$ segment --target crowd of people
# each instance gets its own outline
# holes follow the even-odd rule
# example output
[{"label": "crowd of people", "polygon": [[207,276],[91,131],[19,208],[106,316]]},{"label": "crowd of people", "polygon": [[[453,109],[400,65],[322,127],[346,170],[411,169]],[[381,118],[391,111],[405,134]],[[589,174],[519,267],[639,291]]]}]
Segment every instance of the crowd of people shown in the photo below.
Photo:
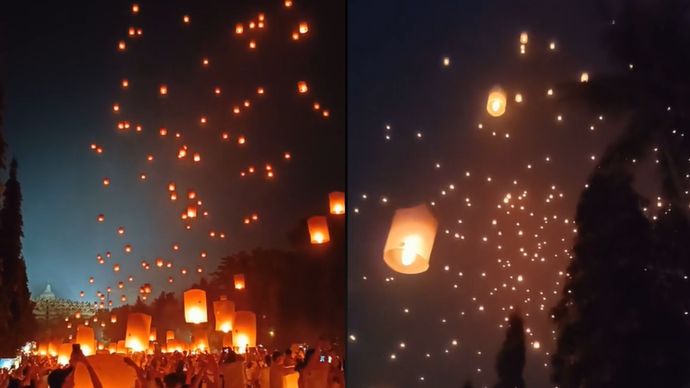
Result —
[{"label": "crowd of people", "polygon": [[[224,348],[219,352],[183,352],[147,354],[135,353],[122,358],[122,362],[132,369],[136,377],[132,388],[345,388],[343,359],[333,351],[327,342],[321,340],[316,347],[304,350],[301,346],[294,346],[284,351],[275,351],[271,353],[262,348],[251,349],[243,354],[239,354],[229,348]],[[104,388],[102,377],[91,364],[90,357],[85,357],[79,347],[74,346],[68,365],[58,365],[56,357],[33,355],[21,355],[18,365],[0,369],[0,388],[30,387],[35,388],[70,388],[75,386],[76,369],[81,366],[88,372],[88,378],[94,388]]]}]

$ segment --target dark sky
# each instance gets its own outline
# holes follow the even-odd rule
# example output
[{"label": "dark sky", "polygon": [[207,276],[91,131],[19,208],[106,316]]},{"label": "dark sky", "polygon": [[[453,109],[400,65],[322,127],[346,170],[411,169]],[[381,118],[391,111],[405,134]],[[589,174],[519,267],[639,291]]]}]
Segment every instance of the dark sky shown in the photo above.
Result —
[{"label": "dark sky", "polygon": [[[345,9],[343,1],[324,2],[303,0],[287,10],[280,1],[140,1],[140,13],[134,16],[129,1],[32,2],[3,9],[4,31],[2,79],[6,101],[4,130],[12,156],[17,157],[24,198],[24,250],[32,293],[40,293],[49,281],[57,295],[77,300],[80,289],[87,292],[86,300],[95,300],[95,293],[124,279],[126,288],[115,292],[116,299],[124,292],[132,301],[142,283],[153,283],[154,291],[183,289],[198,279],[197,266],[212,272],[221,256],[252,247],[289,247],[286,234],[308,216],[327,213],[327,192],[344,189]],[[188,232],[179,216],[186,207],[187,189],[195,190],[210,216],[194,221]],[[249,31],[248,22],[264,12],[266,25],[262,31]],[[309,23],[309,32],[296,42],[290,38],[302,20]],[[153,263],[158,256],[174,263],[172,269],[157,269]],[[315,100],[331,112],[328,120],[311,107]],[[170,181],[176,182],[178,201],[171,202],[167,188]],[[251,107],[234,116],[232,108],[249,99]],[[297,81],[308,81],[309,93],[298,96]],[[143,29],[143,35],[134,39],[127,36],[129,26]],[[95,255],[112,251],[112,258],[99,266]],[[180,146],[189,146],[189,156],[183,160],[176,159]],[[246,25],[243,38],[233,34],[237,22]],[[260,221],[244,226],[243,218],[257,213]],[[130,131],[118,131],[116,123],[130,121]],[[160,84],[166,84],[170,93],[163,98],[158,93]],[[92,142],[104,148],[101,156],[89,149]],[[276,173],[272,181],[265,177],[267,163]],[[209,237],[210,230],[226,233],[226,239]],[[128,44],[124,54],[116,50],[120,39]],[[258,48],[252,52],[247,44],[254,35]],[[252,176],[240,177],[251,165],[257,170]],[[201,163],[191,162],[193,152],[201,153]],[[152,265],[149,271],[141,269],[142,258]],[[127,91],[120,87],[123,77],[130,81]],[[221,132],[229,132],[230,141],[221,142]],[[246,145],[237,145],[238,136],[246,135]],[[124,254],[125,243],[133,246],[132,254]],[[160,127],[169,129],[166,137],[159,136]],[[185,26],[182,15],[189,15],[192,21]],[[204,56],[210,59],[209,67],[201,66]],[[125,227],[124,237],[116,234],[119,226]],[[112,182],[107,188],[101,182],[106,176]],[[256,95],[258,86],[265,88],[265,95]],[[136,124],[144,126],[140,134],[133,131]],[[208,117],[207,125],[200,125],[200,116]],[[119,273],[112,271],[116,262],[122,267]],[[175,284],[167,285],[167,277],[174,276]],[[214,95],[214,87],[221,87],[221,96]],[[112,108],[116,102],[121,106],[117,115]],[[284,160],[284,152],[291,152],[291,161]],[[181,275],[180,268],[187,268],[191,274]],[[203,250],[209,255],[204,261],[199,256]],[[134,275],[133,283],[125,281],[128,275]],[[95,220],[102,212],[105,222]]]},{"label": "dark sky", "polygon": [[[559,86],[577,81],[585,70],[592,78],[605,71],[628,71],[611,67],[599,36],[611,23],[594,1],[524,1],[504,0],[439,2],[351,0],[348,4],[348,61],[349,323],[350,343],[349,384],[359,387],[459,387],[467,378],[480,387],[496,384],[495,357],[505,334],[505,320],[511,311],[519,310],[525,318],[527,348],[526,386],[548,387],[549,357],[555,343],[549,312],[560,296],[575,227],[573,221],[578,197],[606,144],[615,136],[621,124],[588,109],[559,101]],[[416,275],[395,274],[383,261],[382,254],[394,209],[427,203],[440,222],[428,272]],[[504,116],[492,119],[486,112],[487,93],[494,85],[500,85],[508,94],[508,108]],[[520,32],[530,35],[524,56],[520,54]],[[516,92],[524,96],[521,104],[512,101]],[[451,65],[443,67],[443,56],[448,56]]]}]

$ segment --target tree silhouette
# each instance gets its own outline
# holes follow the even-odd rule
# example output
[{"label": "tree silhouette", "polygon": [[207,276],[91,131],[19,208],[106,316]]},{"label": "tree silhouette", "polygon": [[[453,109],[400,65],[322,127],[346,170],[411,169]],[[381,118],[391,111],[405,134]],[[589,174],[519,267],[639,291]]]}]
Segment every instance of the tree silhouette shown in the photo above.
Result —
[{"label": "tree silhouette", "polygon": [[33,311],[33,302],[31,302],[25,263],[22,253],[23,223],[21,209],[22,196],[20,185],[17,179],[17,161],[13,158],[10,168],[10,175],[5,186],[3,207],[0,211],[0,258],[2,258],[2,286],[0,290],[8,304],[7,322],[9,331],[5,333],[5,337],[0,338],[0,352],[9,356],[13,356],[18,348],[28,341],[32,339],[37,326]]},{"label": "tree silhouette", "polygon": [[496,368],[499,381],[494,388],[525,388],[524,380],[522,376],[525,364],[525,341],[523,321],[519,313],[515,312],[509,316],[508,326],[506,336],[501,349],[498,354],[496,364]]}]

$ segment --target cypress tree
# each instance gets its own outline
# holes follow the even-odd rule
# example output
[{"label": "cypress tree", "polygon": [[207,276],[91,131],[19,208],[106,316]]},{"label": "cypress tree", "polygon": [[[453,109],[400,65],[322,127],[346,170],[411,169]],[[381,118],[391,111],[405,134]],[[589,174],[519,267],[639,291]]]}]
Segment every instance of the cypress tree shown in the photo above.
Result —
[{"label": "cypress tree", "polygon": [[34,305],[30,298],[25,262],[22,253],[23,223],[21,209],[22,196],[20,185],[17,179],[17,160],[13,159],[10,166],[10,175],[5,186],[3,207],[0,211],[0,256],[3,262],[2,283],[2,292],[8,303],[8,315],[7,320],[9,333],[0,344],[0,352],[12,356],[18,348],[33,338],[36,327],[36,322],[33,312]]},{"label": "cypress tree", "polygon": [[505,339],[497,357],[496,368],[499,379],[499,381],[494,388],[525,388],[524,380],[522,376],[525,364],[525,341],[523,320],[519,314],[515,312],[510,315]]}]

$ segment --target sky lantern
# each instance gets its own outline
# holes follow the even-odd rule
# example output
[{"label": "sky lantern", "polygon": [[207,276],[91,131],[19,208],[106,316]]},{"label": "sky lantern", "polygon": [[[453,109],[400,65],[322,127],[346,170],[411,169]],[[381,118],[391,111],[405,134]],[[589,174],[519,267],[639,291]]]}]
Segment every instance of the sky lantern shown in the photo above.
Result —
[{"label": "sky lantern", "polygon": [[96,351],[94,331],[92,327],[80,325],[77,328],[75,343],[80,344],[81,349],[85,356],[94,355]]},{"label": "sky lantern", "polygon": [[129,86],[129,81],[127,79],[123,79],[121,82],[121,86],[123,89],[127,89]]},{"label": "sky lantern", "polygon": [[189,218],[196,218],[197,216],[197,209],[196,205],[188,205],[186,212],[186,216]]},{"label": "sky lantern", "polygon": [[524,45],[528,43],[529,38],[528,33],[523,31],[520,35],[519,42]]},{"label": "sky lantern", "polygon": [[325,216],[314,216],[307,219],[308,228],[310,236],[310,240],[312,244],[322,244],[326,243],[330,241],[330,237],[329,233],[327,220]]},{"label": "sky lantern", "polygon": [[110,321],[112,323],[117,323],[117,315],[115,314],[111,314]]},{"label": "sky lantern", "polygon": [[308,86],[306,81],[299,81],[297,84],[297,88],[299,93],[302,94],[306,93],[308,90]]},{"label": "sky lantern", "polygon": [[193,332],[193,340],[192,345],[194,350],[201,351],[205,351],[209,349],[208,335],[205,329],[201,328],[195,328]]},{"label": "sky lantern", "polygon": [[227,296],[222,295],[218,301],[214,301],[213,304],[215,320],[215,330],[225,333],[229,333],[232,332],[235,312],[235,306],[234,302],[227,300]]},{"label": "sky lantern", "polygon": [[151,325],[151,316],[143,313],[130,313],[128,316],[126,331],[125,346],[135,352],[148,351],[149,337]]},{"label": "sky lantern", "polygon": [[257,330],[256,325],[256,315],[250,311],[237,311],[235,314],[235,318],[233,332],[233,342],[236,347],[238,347],[238,353],[245,353],[246,349],[256,347],[256,334]]},{"label": "sky lantern", "polygon": [[183,21],[185,24],[189,24],[190,22],[190,17],[188,15],[184,15],[183,17]]},{"label": "sky lantern", "polygon": [[132,13],[134,14],[138,14],[140,10],[140,6],[139,5],[135,3],[134,5],[133,3],[131,10],[132,8]]},{"label": "sky lantern", "polygon": [[235,25],[235,34],[239,35],[243,34],[244,30],[243,24],[239,23]]},{"label": "sky lantern", "polygon": [[244,274],[236,274],[233,276],[234,284],[234,288],[238,290],[242,290],[245,289],[246,285],[245,278]]},{"label": "sky lantern", "polygon": [[116,346],[116,353],[119,354],[126,354],[127,352],[126,346],[125,345],[126,341],[124,340],[118,340]]},{"label": "sky lantern", "polygon": [[582,72],[580,76],[580,82],[584,83],[589,81],[589,74],[586,72]]},{"label": "sky lantern", "polygon": [[496,117],[502,116],[505,113],[507,100],[505,91],[499,87],[494,87],[490,92],[487,101],[487,105],[486,107],[487,111],[491,116]]},{"label": "sky lantern", "polygon": [[166,341],[174,340],[175,338],[175,334],[173,330],[167,330],[166,333]]},{"label": "sky lantern", "polygon": [[299,31],[300,34],[306,34],[308,31],[309,33],[309,26],[307,22],[300,22],[298,31]]},{"label": "sky lantern", "polygon": [[120,51],[124,51],[126,49],[126,45],[125,41],[119,41],[118,44],[118,50]]},{"label": "sky lantern", "polygon": [[97,221],[100,222],[104,222],[105,218],[104,214],[99,214],[97,217]]},{"label": "sky lantern", "polygon": [[162,96],[164,96],[168,94],[168,89],[167,85],[163,84],[159,86],[159,94]]},{"label": "sky lantern", "polygon": [[70,363],[69,362],[71,356],[72,348],[72,344],[70,343],[63,343],[59,345],[58,350],[58,356],[57,360],[58,364],[62,365],[66,365]]},{"label": "sky lantern", "polygon": [[157,332],[155,328],[153,327],[152,327],[149,334],[149,341],[151,342],[155,342],[157,339]]},{"label": "sky lantern", "polygon": [[429,267],[429,261],[437,229],[438,223],[426,205],[423,204],[415,207],[398,209],[395,213],[383,253],[384,260],[389,267],[398,272],[406,274],[416,274],[426,271]]},{"label": "sky lantern", "polygon": [[192,323],[197,324],[207,322],[206,291],[199,289],[190,289],[184,292],[184,299],[185,321],[188,323]]},{"label": "sky lantern", "polygon": [[329,192],[329,196],[330,214],[345,214],[345,192]]}]

